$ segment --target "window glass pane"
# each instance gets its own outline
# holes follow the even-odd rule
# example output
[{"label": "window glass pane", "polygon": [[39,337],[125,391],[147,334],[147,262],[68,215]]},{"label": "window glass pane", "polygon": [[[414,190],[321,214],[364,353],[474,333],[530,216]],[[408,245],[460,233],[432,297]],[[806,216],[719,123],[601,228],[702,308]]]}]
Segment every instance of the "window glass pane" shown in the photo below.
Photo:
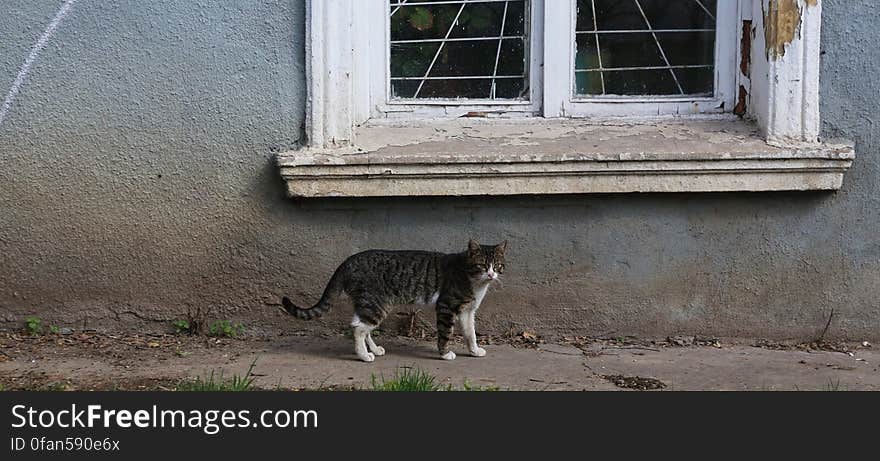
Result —
[{"label": "window glass pane", "polygon": [[390,0],[390,83],[392,99],[476,99],[519,100],[528,99],[528,0]]},{"label": "window glass pane", "polygon": [[577,0],[577,7],[575,73],[575,95],[582,96],[618,95],[627,96],[708,96],[714,93],[715,34],[717,5],[716,0]]}]

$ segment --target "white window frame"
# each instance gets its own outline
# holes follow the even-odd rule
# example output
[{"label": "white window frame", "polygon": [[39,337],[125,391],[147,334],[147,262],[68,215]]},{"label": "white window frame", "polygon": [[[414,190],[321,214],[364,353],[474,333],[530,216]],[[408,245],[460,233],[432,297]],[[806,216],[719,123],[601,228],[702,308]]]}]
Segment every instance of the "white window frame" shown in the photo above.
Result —
[{"label": "white window frame", "polygon": [[363,19],[354,23],[356,43],[366,44],[357,53],[363,60],[362,65],[369,68],[369,82],[359,82],[364,96],[369,93],[369,118],[425,118],[452,117],[475,112],[507,117],[524,116],[563,117],[669,115],[731,112],[735,104],[736,74],[734,70],[736,58],[736,28],[740,0],[719,0],[716,29],[715,78],[715,95],[708,97],[678,96],[639,97],[623,96],[577,97],[574,91],[574,74],[576,7],[577,0],[552,0],[552,8],[545,8],[545,0],[531,0],[529,10],[529,77],[530,93],[528,101],[503,101],[483,99],[456,99],[392,100],[390,96],[390,50],[389,3],[381,0],[363,0],[355,4],[354,17]]},{"label": "white window frame", "polygon": [[[588,131],[601,130],[620,136],[622,126],[628,140],[643,135],[648,126],[662,133],[667,119],[680,125],[692,117],[708,118],[678,106],[667,111],[677,115],[672,119],[632,116],[606,124],[607,117],[571,118],[578,108],[557,93],[543,92],[543,112],[532,118],[470,121],[457,118],[465,111],[493,111],[493,105],[376,105],[377,98],[387,95],[387,0],[306,0],[306,118],[303,148],[277,155],[277,161],[291,197],[418,195],[449,195],[719,191],[838,190],[856,154],[850,142],[819,141],[819,54],[822,0],[738,0],[735,64],[736,110],[758,128],[757,135],[731,115],[708,115],[729,124],[731,130],[695,133],[688,150],[670,156],[647,144],[622,153],[593,151],[581,141],[558,153],[540,134],[530,135],[532,126],[551,123],[543,128],[563,135],[571,124]],[[454,144],[482,129],[475,137],[503,133],[502,125],[515,123],[523,134],[511,141],[530,148],[526,155],[514,158],[504,153],[505,140],[499,140],[490,159],[459,142],[455,151],[443,151],[444,141]],[[564,66],[551,67],[544,60],[543,81],[554,80],[553,72],[564,72],[572,81],[571,51],[566,50]],[[664,113],[655,101],[644,116]],[[443,154],[433,158],[417,154],[439,150]],[[732,95],[725,93],[725,110],[735,109],[728,102]],[[382,79],[374,78],[377,64],[382,68]],[[571,20],[571,9],[557,20]],[[438,122],[459,128],[437,129]],[[542,8],[550,2],[532,0]],[[735,147],[749,145],[747,153]],[[746,131],[745,137],[729,133]]]},{"label": "white window frame", "polygon": [[714,95],[710,97],[678,96],[576,96],[575,91],[574,72],[576,49],[575,27],[577,18],[576,0],[553,2],[554,8],[546,8],[543,22],[545,29],[544,68],[549,77],[545,76],[544,108],[542,113],[546,117],[626,116],[670,115],[731,112],[735,104],[736,73],[734,69],[736,60],[738,11],[741,0],[718,0],[718,11],[716,15],[715,70]]},{"label": "white window frame", "polygon": [[539,115],[543,99],[542,64],[543,40],[541,22],[533,19],[543,14],[544,0],[530,0],[530,6],[529,95],[529,100],[513,101],[482,99],[452,99],[392,100],[390,96],[390,46],[389,2],[385,0],[362,0],[355,3],[355,16],[363,19],[353,25],[359,43],[366,44],[357,52],[362,58],[361,66],[368,71],[358,79],[365,98],[363,115],[367,115],[371,118],[435,118],[460,116],[467,113],[490,113],[494,115],[510,117]]},{"label": "white window frame", "polygon": [[[348,146],[354,143],[354,127],[372,118],[393,115],[392,108],[406,116],[459,116],[466,111],[485,110],[494,106],[480,105],[387,105],[377,104],[377,97],[384,101],[387,96],[387,77],[377,78],[376,66],[387,69],[387,17],[385,0],[307,0],[306,69],[308,88],[306,119],[306,135],[309,146]],[[739,19],[752,21],[750,70],[747,75],[731,69],[736,76],[736,86],[747,94],[745,102],[748,116],[755,120],[768,142],[817,142],[819,131],[818,101],[819,97],[819,52],[822,0],[795,0],[800,14],[798,32],[784,47],[787,52],[782,56],[770,56],[764,37],[774,37],[791,27],[791,17],[773,14],[779,7],[779,0],[739,0]],[[543,96],[543,117],[555,117],[579,111],[577,105],[557,91],[547,91],[546,84]],[[557,80],[553,73],[573,74],[569,64],[553,67],[544,56],[543,77],[544,82]],[[564,21],[571,16],[571,12],[553,13],[540,2],[535,0],[534,14],[554,14]],[[731,95],[724,93],[725,109],[730,110]],[[695,111],[670,110],[679,114],[689,114]],[[735,55],[739,55],[741,40],[737,40]],[[654,114],[667,113],[660,107]],[[566,61],[570,60],[570,50],[566,50]],[[631,105],[619,106],[629,111]],[[546,41],[544,50],[552,46]],[[607,114],[620,113],[608,109]]]},{"label": "white window frame", "polygon": [[381,22],[374,22],[381,25],[385,40],[376,40],[376,30],[371,30],[370,53],[375,64],[371,66],[371,117],[436,117],[457,116],[470,112],[490,113],[506,116],[533,116],[540,113],[544,88],[542,68],[543,61],[542,57],[544,41],[541,16],[543,16],[545,0],[530,0],[527,12],[529,28],[529,99],[523,101],[480,99],[450,99],[446,98],[411,100],[395,100],[391,99],[390,70],[390,18],[388,1],[381,2],[383,6],[371,5],[375,0],[368,0],[362,3],[362,13],[371,15],[371,22],[380,21],[377,12],[382,12]]}]

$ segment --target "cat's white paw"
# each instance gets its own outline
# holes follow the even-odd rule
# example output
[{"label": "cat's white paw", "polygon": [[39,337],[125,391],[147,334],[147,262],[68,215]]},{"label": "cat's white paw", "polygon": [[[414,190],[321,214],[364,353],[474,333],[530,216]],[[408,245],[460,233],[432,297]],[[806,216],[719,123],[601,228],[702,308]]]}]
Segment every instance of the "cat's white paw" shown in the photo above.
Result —
[{"label": "cat's white paw", "polygon": [[372,353],[368,352],[364,355],[359,356],[360,359],[365,362],[373,362],[375,359],[375,355]]},{"label": "cat's white paw", "polygon": [[386,351],[385,351],[384,347],[380,346],[376,346],[376,347],[372,349],[372,351],[375,355],[376,356],[380,356],[385,355]]},{"label": "cat's white paw", "polygon": [[449,351],[441,356],[444,360],[453,360],[456,358],[456,354],[454,352],[450,351]]},{"label": "cat's white paw", "polygon": [[470,351],[470,354],[475,357],[482,357],[486,355],[486,353],[487,353],[485,349],[480,347],[476,347],[476,348]]}]

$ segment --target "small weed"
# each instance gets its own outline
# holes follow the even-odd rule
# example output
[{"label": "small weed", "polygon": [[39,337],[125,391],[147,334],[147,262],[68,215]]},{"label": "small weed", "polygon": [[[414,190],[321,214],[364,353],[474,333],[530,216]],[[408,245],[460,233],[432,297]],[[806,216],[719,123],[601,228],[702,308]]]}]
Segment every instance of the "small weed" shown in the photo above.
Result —
[{"label": "small weed", "polygon": [[233,324],[227,320],[219,320],[211,324],[209,331],[209,336],[218,337],[225,337],[234,338],[238,336],[243,332],[244,326],[239,323]]},{"label": "small weed", "polygon": [[192,327],[190,323],[186,320],[178,319],[171,322],[171,326],[175,329],[175,334],[193,334]]},{"label": "small weed", "polygon": [[48,325],[45,329],[41,319],[37,316],[34,316],[26,318],[25,323],[25,328],[28,333],[33,336],[40,335],[46,333],[57,334],[61,333],[59,327],[55,325]]},{"label": "small weed", "polygon": [[32,335],[37,335],[43,333],[42,320],[38,317],[28,317],[25,321],[25,326],[27,331]]},{"label": "small weed", "polygon": [[378,391],[439,391],[445,388],[436,382],[436,378],[428,373],[419,369],[407,368],[401,368],[396,370],[394,376],[390,379],[386,380],[383,375],[377,378],[374,374],[371,377],[371,383],[373,390]]},{"label": "small weed", "polygon": [[839,379],[835,380],[829,378],[829,381],[825,386],[823,390],[828,391],[839,391],[841,390],[840,381]]},{"label": "small weed", "polygon": [[253,385],[254,379],[252,373],[256,363],[257,359],[254,359],[244,376],[233,375],[231,378],[225,380],[222,368],[216,376],[214,370],[211,371],[210,375],[204,378],[198,377],[193,380],[183,381],[177,385],[176,390],[181,391],[249,391],[255,389]]},{"label": "small weed", "polygon": [[427,372],[417,368],[412,368],[402,367],[395,371],[394,376],[390,379],[385,379],[383,375],[378,377],[372,375],[371,380],[372,390],[377,391],[427,392],[442,391],[454,391],[458,390],[467,391],[498,391],[501,389],[496,386],[488,386],[484,387],[472,384],[467,380],[464,381],[461,389],[457,389],[450,385],[443,385],[437,382],[436,378]]},{"label": "small weed", "polygon": [[0,384],[0,392],[5,391],[6,389],[5,385],[1,383]]},{"label": "small weed", "polygon": [[175,353],[178,357],[183,358],[187,357],[187,356],[191,355],[191,352],[185,351],[179,349],[175,351]]}]

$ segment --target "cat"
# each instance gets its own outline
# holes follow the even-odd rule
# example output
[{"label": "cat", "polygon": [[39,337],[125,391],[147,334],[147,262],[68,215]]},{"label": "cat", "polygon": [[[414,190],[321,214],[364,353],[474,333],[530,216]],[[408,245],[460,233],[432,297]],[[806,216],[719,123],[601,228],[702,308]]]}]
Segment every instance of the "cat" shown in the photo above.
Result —
[{"label": "cat", "polygon": [[310,308],[297,307],[288,297],[283,297],[282,306],[286,312],[301,319],[309,320],[321,316],[330,309],[332,301],[342,293],[347,294],[353,302],[354,312],[352,323],[356,355],[363,361],[371,362],[386,352],[372,340],[371,331],[379,326],[395,306],[410,304],[435,304],[438,339],[437,344],[441,358],[452,361],[457,355],[447,347],[455,320],[459,323],[471,356],[482,357],[486,355],[486,350],[478,346],[475,331],[475,315],[491,283],[498,281],[504,270],[507,241],[494,245],[481,245],[471,239],[465,252],[451,254],[423,251],[368,250],[349,257],[336,270],[330,279],[320,300]]}]

